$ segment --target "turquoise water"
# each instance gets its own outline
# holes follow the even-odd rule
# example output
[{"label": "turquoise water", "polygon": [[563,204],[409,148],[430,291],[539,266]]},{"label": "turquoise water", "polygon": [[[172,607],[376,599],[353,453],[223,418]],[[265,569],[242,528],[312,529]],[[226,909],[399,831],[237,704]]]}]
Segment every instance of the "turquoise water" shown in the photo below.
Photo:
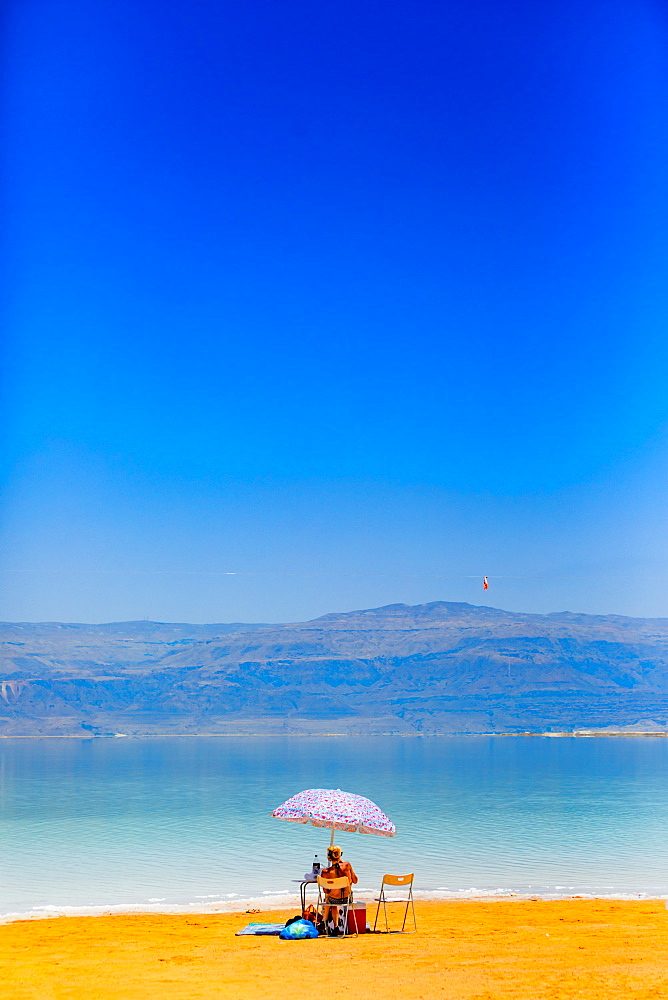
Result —
[{"label": "turquoise water", "polygon": [[0,744],[0,815],[2,834],[0,873],[0,915],[81,911],[138,906],[143,909],[224,908],[292,901],[296,879],[309,869],[315,852],[322,859],[329,841],[328,831],[274,820],[268,815],[275,806],[304,787],[337,787],[373,798],[398,827],[395,839],[340,833],[335,837],[360,876],[360,890],[372,893],[383,873],[415,871],[419,892],[444,896],[488,893],[646,895],[668,895],[668,738],[557,739],[553,738],[237,738],[178,737],[98,740],[3,740]]}]

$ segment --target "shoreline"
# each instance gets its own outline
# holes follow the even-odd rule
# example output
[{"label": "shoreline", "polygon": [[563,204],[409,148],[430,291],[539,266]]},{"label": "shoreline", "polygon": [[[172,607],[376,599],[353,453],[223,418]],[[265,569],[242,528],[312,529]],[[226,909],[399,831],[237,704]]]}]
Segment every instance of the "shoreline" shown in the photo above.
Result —
[{"label": "shoreline", "polygon": [[272,733],[256,732],[247,732],[149,733],[112,733],[94,734],[88,733],[0,735],[0,740],[25,739],[74,739],[81,740],[126,739],[210,738],[227,739],[234,738],[293,739],[334,738],[358,739],[390,737],[408,739],[453,738],[469,737],[478,738],[486,737],[511,738],[595,738],[668,737],[668,730],[650,731],[640,731],[618,730],[613,731],[593,730],[576,730],[555,732],[526,731],[520,732],[445,732],[423,733],[388,732],[368,733],[318,732],[309,733],[299,732]]},{"label": "shoreline", "polygon": [[[286,912],[293,917],[300,908],[299,893],[276,892],[280,898],[272,900],[264,896],[249,896],[227,902],[217,901],[208,907],[204,902],[160,905],[148,902],[134,903],[74,905],[45,905],[26,910],[0,914],[0,928],[16,923],[64,919],[100,919],[108,917],[195,917],[241,916],[249,914]],[[629,893],[614,892],[607,894],[602,892],[558,893],[541,892],[531,893],[469,889],[450,893],[425,890],[415,892],[415,905],[495,904],[500,903],[563,903],[576,901],[614,903],[651,902],[665,906],[668,913],[668,893]],[[355,903],[375,908],[375,892],[366,890],[355,898]]]}]

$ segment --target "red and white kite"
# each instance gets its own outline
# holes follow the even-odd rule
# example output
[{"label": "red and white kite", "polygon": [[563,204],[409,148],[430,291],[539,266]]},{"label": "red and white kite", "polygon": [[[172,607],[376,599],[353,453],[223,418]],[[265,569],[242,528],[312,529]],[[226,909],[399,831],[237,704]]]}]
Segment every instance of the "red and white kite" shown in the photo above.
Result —
[{"label": "red and white kite", "polygon": [[488,590],[488,578],[485,576],[483,579],[483,589],[484,591]]}]

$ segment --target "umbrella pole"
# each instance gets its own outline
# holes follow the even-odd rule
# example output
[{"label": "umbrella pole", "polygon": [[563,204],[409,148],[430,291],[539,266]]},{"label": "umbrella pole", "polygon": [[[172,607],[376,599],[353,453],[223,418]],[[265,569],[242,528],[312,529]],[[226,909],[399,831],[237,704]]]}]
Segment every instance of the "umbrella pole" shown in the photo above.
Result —
[{"label": "umbrella pole", "polygon": [[335,828],[333,824],[332,826],[330,843],[330,847],[333,846],[334,842],[334,838]]}]

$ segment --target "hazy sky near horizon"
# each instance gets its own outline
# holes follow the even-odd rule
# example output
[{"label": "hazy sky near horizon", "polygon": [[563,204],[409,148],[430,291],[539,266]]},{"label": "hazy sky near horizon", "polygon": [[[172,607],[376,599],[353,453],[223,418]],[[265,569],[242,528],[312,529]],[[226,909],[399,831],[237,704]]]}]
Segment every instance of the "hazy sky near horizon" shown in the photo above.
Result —
[{"label": "hazy sky near horizon", "polygon": [[388,603],[455,600],[519,610],[666,616],[668,428],[668,10],[657,0],[580,0],[339,2],[186,0],[9,0],[5,15],[5,116],[8,288],[3,356],[3,445],[0,619],[13,620],[285,621]]}]

